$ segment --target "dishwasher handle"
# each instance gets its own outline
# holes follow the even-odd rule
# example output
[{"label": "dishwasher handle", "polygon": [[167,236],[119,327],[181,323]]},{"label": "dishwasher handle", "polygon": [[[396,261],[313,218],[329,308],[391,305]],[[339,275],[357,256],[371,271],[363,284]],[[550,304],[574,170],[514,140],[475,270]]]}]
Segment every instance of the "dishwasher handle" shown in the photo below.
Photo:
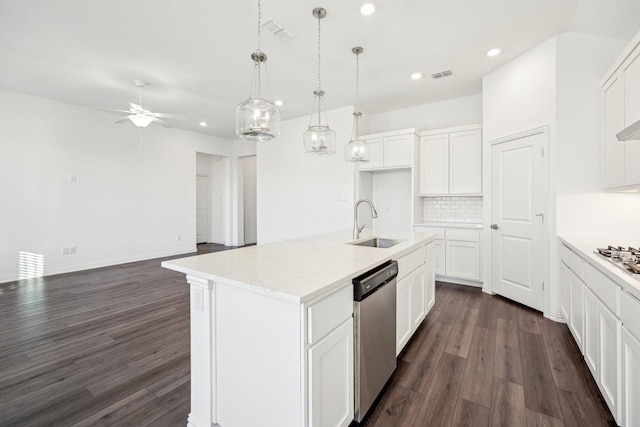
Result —
[{"label": "dishwasher handle", "polygon": [[390,260],[363,274],[353,279],[354,291],[354,301],[361,301],[373,293],[382,286],[396,278],[398,274],[398,262]]}]

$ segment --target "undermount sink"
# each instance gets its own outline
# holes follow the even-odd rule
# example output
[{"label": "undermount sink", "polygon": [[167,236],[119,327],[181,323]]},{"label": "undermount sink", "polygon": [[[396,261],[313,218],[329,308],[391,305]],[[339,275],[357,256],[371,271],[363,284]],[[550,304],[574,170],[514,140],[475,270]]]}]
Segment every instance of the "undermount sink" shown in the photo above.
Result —
[{"label": "undermount sink", "polygon": [[377,237],[373,237],[375,238],[371,238],[361,241],[353,242],[349,243],[352,245],[359,246],[373,247],[378,248],[389,248],[394,246],[405,241],[400,239],[392,239]]}]

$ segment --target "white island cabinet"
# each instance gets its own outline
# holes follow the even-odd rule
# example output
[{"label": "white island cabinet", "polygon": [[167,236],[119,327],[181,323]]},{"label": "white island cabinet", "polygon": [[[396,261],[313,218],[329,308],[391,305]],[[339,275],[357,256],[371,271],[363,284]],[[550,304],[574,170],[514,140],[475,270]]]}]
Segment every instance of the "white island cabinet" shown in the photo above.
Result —
[{"label": "white island cabinet", "polygon": [[256,246],[162,262],[163,267],[186,273],[190,287],[191,309],[191,410],[188,420],[188,427],[240,427],[257,425],[287,427],[329,427],[348,426],[354,418],[354,393],[353,278],[391,259],[398,261],[400,275],[410,281],[410,332],[403,344],[409,339],[433,303],[433,253],[427,246],[433,240],[429,234],[413,232],[391,233],[374,231],[363,232],[362,239],[373,235],[403,240],[392,248],[375,248],[350,245],[350,230],[271,244]]}]

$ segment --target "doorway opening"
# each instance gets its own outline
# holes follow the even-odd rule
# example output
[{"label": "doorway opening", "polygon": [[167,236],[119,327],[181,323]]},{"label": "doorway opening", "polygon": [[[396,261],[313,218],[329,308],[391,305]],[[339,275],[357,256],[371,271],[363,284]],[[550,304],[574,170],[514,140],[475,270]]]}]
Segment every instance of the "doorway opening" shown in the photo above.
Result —
[{"label": "doorway opening", "polygon": [[201,153],[196,153],[196,244],[211,243],[229,245],[227,228],[227,213],[229,209],[228,157]]}]

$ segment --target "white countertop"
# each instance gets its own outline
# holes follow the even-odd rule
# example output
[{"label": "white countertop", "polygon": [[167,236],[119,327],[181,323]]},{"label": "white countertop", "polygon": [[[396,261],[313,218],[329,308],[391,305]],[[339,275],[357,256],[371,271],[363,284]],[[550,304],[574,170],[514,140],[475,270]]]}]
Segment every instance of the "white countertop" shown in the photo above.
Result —
[{"label": "white countertop", "polygon": [[[589,261],[595,267],[612,280],[621,286],[623,290],[637,298],[640,299],[640,277],[624,271],[610,262],[606,260],[601,256],[594,253],[595,248],[606,248],[609,243],[603,239],[565,236],[559,236],[559,239],[573,250]],[[625,242],[620,242],[616,241],[616,244],[629,245]],[[633,242],[629,243],[633,246]]]},{"label": "white countertop", "polygon": [[390,248],[376,248],[356,246],[347,244],[353,240],[350,230],[261,245],[250,246],[231,250],[165,261],[161,265],[166,268],[211,281],[220,281],[290,302],[302,303],[329,292],[355,277],[388,260],[395,259],[429,242],[433,237],[431,233],[411,232],[389,232],[382,230],[363,230],[360,241],[373,236],[406,240]]},{"label": "white countertop", "polygon": [[436,227],[441,228],[456,228],[477,229],[483,229],[483,223],[465,223],[447,222],[425,221],[420,223],[415,223],[414,226]]}]

